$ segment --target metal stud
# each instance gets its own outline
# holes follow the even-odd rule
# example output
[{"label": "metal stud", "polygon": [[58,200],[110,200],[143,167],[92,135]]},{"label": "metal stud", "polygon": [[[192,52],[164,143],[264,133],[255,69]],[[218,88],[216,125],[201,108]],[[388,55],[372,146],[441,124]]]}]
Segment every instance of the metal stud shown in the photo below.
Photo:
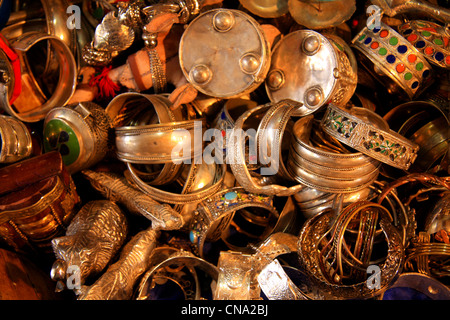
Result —
[{"label": "metal stud", "polygon": [[190,72],[190,76],[191,80],[200,85],[204,85],[204,84],[208,83],[212,76],[212,72],[206,65],[200,64],[202,65],[197,65],[192,68]]},{"label": "metal stud", "polygon": [[230,30],[233,26],[235,22],[235,19],[233,13],[229,11],[220,11],[214,15],[213,18],[213,26],[216,31],[221,32],[226,32]]}]

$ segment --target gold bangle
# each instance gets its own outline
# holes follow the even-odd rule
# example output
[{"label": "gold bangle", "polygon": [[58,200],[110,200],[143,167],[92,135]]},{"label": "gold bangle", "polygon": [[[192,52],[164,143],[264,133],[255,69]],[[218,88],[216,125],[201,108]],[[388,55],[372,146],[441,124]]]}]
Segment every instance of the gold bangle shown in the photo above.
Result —
[{"label": "gold bangle", "polygon": [[[334,245],[332,250],[336,249],[336,245],[341,246],[342,251],[342,240],[339,245],[337,238],[342,236],[350,219],[360,210],[369,206],[377,206],[376,204],[366,201],[354,203],[346,208],[346,214],[338,216],[339,220],[334,220],[334,211],[327,211],[308,220],[301,230],[298,245],[298,249],[300,262],[317,287],[326,299],[338,299],[369,298],[378,295],[390,285],[394,280],[402,267],[404,259],[404,250],[401,237],[397,230],[392,224],[390,217],[387,214],[385,209],[379,210],[380,218],[379,223],[384,234],[387,240],[387,256],[382,266],[380,266],[381,275],[379,286],[373,287],[367,285],[366,281],[353,284],[343,284],[335,279],[331,283],[326,277],[319,267],[320,264],[326,263],[326,261],[321,261],[324,257],[321,250],[318,245],[323,244],[322,239],[326,242],[325,246]],[[327,242],[326,235],[329,234],[333,236],[331,240]],[[336,255],[336,251],[332,251],[334,255],[327,257],[332,259]]]},{"label": "gold bangle", "polygon": [[31,135],[28,129],[21,121],[9,116],[0,115],[0,163],[13,163],[24,159],[30,156],[32,152],[32,140]]}]

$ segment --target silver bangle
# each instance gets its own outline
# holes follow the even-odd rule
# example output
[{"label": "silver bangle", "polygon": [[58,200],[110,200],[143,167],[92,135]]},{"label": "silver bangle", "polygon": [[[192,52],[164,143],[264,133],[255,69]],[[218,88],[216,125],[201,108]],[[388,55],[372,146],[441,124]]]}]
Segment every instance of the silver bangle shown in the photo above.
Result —
[{"label": "silver bangle", "polygon": [[[116,128],[116,140],[117,156],[121,161],[133,163],[150,164],[155,164],[173,162],[177,163],[182,162],[196,158],[203,153],[203,143],[199,144],[193,139],[195,131],[199,130],[203,136],[204,125],[201,125],[205,121],[195,120],[187,120],[185,121],[164,123],[141,126],[131,126]],[[178,153],[174,153],[174,149],[180,145],[182,146]],[[197,128],[199,123],[200,129]]]},{"label": "silver bangle", "polygon": [[[171,103],[165,95],[151,95],[132,92],[120,94],[112,99],[106,108],[106,112],[111,119],[113,127],[120,132],[124,127],[133,130],[140,128],[152,128],[157,125],[153,123],[149,124],[148,119],[153,115],[157,118],[156,121],[160,124],[183,121],[184,119],[181,112],[170,110]],[[165,162],[163,167],[159,174],[155,175],[150,182],[147,178],[146,183],[153,185],[161,185],[169,183],[175,180],[182,168],[182,164],[176,164],[170,159],[166,159],[162,162]],[[127,157],[123,159],[135,163],[150,163],[150,159],[135,159],[139,152],[145,152],[147,146],[145,145],[139,149],[130,149],[126,143],[128,138],[124,139],[120,136],[116,136],[116,148],[118,142],[120,147],[116,150],[120,152],[131,152],[132,157]],[[154,114],[150,114],[146,117],[140,117],[136,115],[143,110],[149,110],[154,112]],[[133,140],[142,139],[138,135],[129,137]],[[145,139],[140,143],[149,144]],[[170,127],[165,127],[170,133]],[[138,174],[137,168],[133,171]],[[158,156],[158,151],[156,151],[156,156]]]},{"label": "silver bangle", "polygon": [[289,187],[275,184],[265,185],[260,184],[256,179],[252,177],[245,162],[245,153],[244,149],[246,136],[242,132],[244,122],[254,113],[261,112],[265,109],[269,108],[270,104],[259,106],[248,111],[241,115],[235,123],[235,125],[231,135],[231,142],[227,143],[227,154],[231,159],[230,167],[236,179],[242,187],[249,192],[268,195],[287,196],[291,195],[301,190],[305,186],[301,185],[296,185]]},{"label": "silver bangle", "polygon": [[[155,264],[151,265],[147,272],[143,276],[139,286],[137,299],[140,300],[146,299],[145,290],[146,286],[148,286],[148,282],[156,275],[157,271],[165,267],[174,266],[187,266],[190,270],[195,269],[199,269],[206,273],[211,279],[213,281],[217,282],[219,274],[219,272],[216,266],[202,259],[187,251],[182,250],[178,250],[160,262]],[[198,287],[195,294],[195,299],[202,299],[202,293]]]},{"label": "silver bangle", "polygon": [[[43,119],[48,111],[56,107],[65,105],[71,98],[75,90],[77,79],[77,66],[73,54],[65,43],[58,37],[43,33],[37,32],[29,32],[14,40],[12,46],[18,54],[21,63],[22,73],[22,92],[17,98],[14,103],[14,107],[9,104],[8,97],[8,88],[0,84],[0,106],[9,114],[25,122],[37,122]],[[24,59],[25,53],[33,46],[39,42],[46,40],[50,42],[60,66],[58,82],[54,91],[50,98],[46,100],[39,86],[36,81],[28,64]]]},{"label": "silver bangle", "polygon": [[[161,202],[181,205],[198,202],[206,199],[217,192],[222,186],[226,170],[226,165],[217,165],[214,177],[207,185],[208,186],[190,193],[181,194],[164,191],[149,185],[140,179],[132,165],[127,162],[127,167],[126,176],[137,185],[139,189],[154,199]],[[196,166],[201,165],[193,163],[191,166]],[[190,179],[187,183],[193,183]],[[196,178],[194,174],[192,177]]]}]

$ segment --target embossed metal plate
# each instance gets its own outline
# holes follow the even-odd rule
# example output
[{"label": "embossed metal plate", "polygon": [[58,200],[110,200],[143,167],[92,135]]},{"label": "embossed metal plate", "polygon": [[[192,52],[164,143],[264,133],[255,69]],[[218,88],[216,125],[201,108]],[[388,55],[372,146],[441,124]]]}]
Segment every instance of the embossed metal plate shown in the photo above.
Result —
[{"label": "embossed metal plate", "polygon": [[255,90],[257,86],[263,82],[267,73],[270,62],[270,47],[259,24],[251,17],[242,11],[223,9],[215,9],[202,14],[192,21],[185,31],[181,39],[179,54],[182,71],[189,82],[199,91],[207,95],[222,98],[231,98],[241,96]]}]

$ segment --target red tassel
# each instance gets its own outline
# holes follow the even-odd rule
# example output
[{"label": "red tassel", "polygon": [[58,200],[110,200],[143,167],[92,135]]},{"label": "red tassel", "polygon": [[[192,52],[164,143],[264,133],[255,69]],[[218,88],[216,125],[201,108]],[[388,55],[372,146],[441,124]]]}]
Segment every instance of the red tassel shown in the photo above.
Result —
[{"label": "red tassel", "polygon": [[101,72],[97,73],[90,78],[89,85],[92,86],[96,86],[99,88],[99,92],[98,96],[100,99],[107,98],[113,98],[117,94],[116,92],[120,90],[120,86],[111,80],[108,75],[109,71],[112,69],[112,65],[108,67],[104,67]]}]

